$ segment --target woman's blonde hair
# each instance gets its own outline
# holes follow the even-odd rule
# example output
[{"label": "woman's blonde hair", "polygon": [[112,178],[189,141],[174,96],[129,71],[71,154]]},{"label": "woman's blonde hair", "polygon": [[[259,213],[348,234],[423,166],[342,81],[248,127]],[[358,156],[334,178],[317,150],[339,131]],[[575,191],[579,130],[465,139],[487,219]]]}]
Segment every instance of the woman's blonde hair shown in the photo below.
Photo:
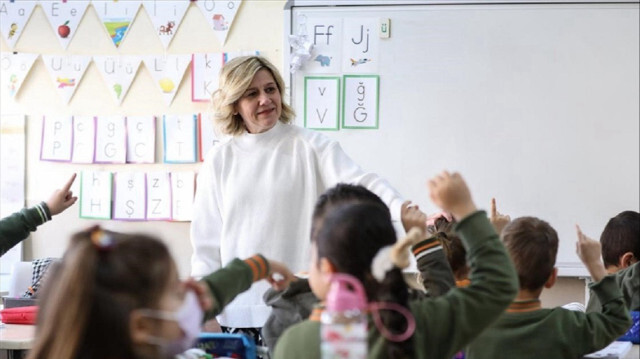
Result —
[{"label": "woman's blonde hair", "polygon": [[283,123],[290,123],[293,119],[295,115],[293,108],[286,104],[283,99],[285,86],[283,79],[275,66],[265,58],[260,56],[246,56],[233,59],[224,65],[220,73],[218,89],[212,94],[213,114],[214,122],[219,126],[222,133],[237,136],[247,131],[243,120],[240,114],[235,114],[235,105],[249,87],[254,77],[258,71],[265,69],[270,72],[274,79],[281,95],[282,109],[281,116],[279,120]]}]

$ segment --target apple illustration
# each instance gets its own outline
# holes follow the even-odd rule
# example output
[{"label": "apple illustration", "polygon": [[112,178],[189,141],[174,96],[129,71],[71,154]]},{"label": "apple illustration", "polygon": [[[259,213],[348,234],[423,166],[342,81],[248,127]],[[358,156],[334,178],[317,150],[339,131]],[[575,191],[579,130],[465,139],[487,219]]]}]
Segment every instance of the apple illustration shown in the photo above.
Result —
[{"label": "apple illustration", "polygon": [[59,26],[58,29],[58,33],[60,37],[65,38],[69,35],[71,30],[70,29],[68,25],[69,21],[66,21],[64,24]]}]

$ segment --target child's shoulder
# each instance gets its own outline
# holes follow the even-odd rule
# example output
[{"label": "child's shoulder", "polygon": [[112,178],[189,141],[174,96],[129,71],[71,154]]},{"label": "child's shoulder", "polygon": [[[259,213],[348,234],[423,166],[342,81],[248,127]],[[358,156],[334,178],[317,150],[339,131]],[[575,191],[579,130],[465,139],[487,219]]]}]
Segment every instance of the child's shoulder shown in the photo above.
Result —
[{"label": "child's shoulder", "polygon": [[320,334],[320,322],[315,320],[306,320],[290,327],[283,333],[276,344],[274,357],[279,358],[307,358],[311,359],[319,356]]}]

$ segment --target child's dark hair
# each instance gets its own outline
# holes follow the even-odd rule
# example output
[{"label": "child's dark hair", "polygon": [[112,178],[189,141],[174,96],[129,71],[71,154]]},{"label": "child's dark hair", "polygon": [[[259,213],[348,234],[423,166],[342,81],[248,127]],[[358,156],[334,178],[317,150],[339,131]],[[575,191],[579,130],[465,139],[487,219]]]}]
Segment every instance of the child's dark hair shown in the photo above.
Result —
[{"label": "child's dark hair", "polygon": [[103,231],[97,227],[73,235],[69,247],[44,286],[41,298],[36,339],[28,358],[53,359],[92,358],[96,359],[137,357],[130,338],[129,318],[132,311],[139,308],[158,308],[158,302],[167,288],[171,274],[177,270],[166,246],[155,238],[144,235],[132,235]]},{"label": "child's dark hair", "polygon": [[606,267],[613,266],[618,266],[620,257],[629,252],[633,253],[636,260],[640,260],[640,213],[633,211],[624,211],[609,220],[600,237],[602,249],[602,255],[604,263]]},{"label": "child's dark hair", "polygon": [[335,186],[325,191],[317,200],[314,208],[311,233],[312,239],[317,228],[321,226],[324,216],[328,209],[334,206],[349,203],[368,203],[377,204],[384,207],[388,212],[388,208],[386,205],[377,195],[361,185],[355,185],[343,183],[340,183]]},{"label": "child's dark hair", "polygon": [[455,232],[454,228],[457,222],[453,219],[449,222],[444,216],[436,219],[433,226],[428,226],[427,231],[430,236],[434,236],[439,239],[442,244],[443,248],[452,271],[457,281],[467,277],[469,272],[469,268],[466,261],[466,250],[461,240]]},{"label": "child's dark hair", "polygon": [[[393,302],[408,307],[408,288],[403,278],[401,270],[397,268],[390,270],[382,282],[378,282],[371,273],[372,260],[381,248],[396,243],[396,236],[389,211],[386,207],[370,203],[347,203],[336,207],[325,214],[323,225],[318,230],[314,239],[317,245],[318,258],[326,258],[335,266],[337,271],[349,274],[359,279],[363,284],[369,300]],[[387,358],[413,358],[413,348],[410,338],[402,342],[393,342],[387,341]],[[407,322],[403,316],[393,311],[386,311],[381,314],[384,325],[393,332],[401,333],[406,330]]]},{"label": "child's dark hair", "polygon": [[557,232],[546,221],[533,217],[521,217],[512,221],[503,229],[502,240],[509,253],[518,274],[520,285],[520,289],[535,291],[542,288],[552,273],[555,265],[558,246],[558,239]]}]

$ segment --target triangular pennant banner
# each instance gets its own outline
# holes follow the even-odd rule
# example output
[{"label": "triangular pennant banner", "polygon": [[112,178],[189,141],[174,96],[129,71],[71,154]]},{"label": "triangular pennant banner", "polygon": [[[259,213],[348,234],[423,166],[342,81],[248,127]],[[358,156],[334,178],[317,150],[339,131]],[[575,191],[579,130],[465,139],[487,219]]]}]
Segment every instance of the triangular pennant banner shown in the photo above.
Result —
[{"label": "triangular pennant banner", "polygon": [[55,33],[64,49],[67,49],[69,43],[73,37],[90,1],[88,0],[64,0],[60,1],[56,0],[41,0],[40,5],[45,13]]},{"label": "triangular pennant banner", "polygon": [[67,104],[70,100],[79,84],[91,59],[90,56],[81,55],[71,56],[49,55],[42,55],[43,61],[50,74],[59,93]]},{"label": "triangular pennant banner", "polygon": [[242,2],[241,0],[203,0],[195,2],[201,10],[206,19],[211,26],[219,40],[224,46],[227,36],[237,12]]},{"label": "triangular pennant banner", "polygon": [[8,90],[11,97],[14,97],[19,90],[33,64],[39,55],[38,54],[24,53],[16,53],[2,52],[0,55],[0,69],[3,74],[0,78],[2,82],[0,85],[2,91]]},{"label": "triangular pennant banner", "polygon": [[169,1],[143,0],[142,3],[154,26],[155,30],[159,37],[165,49],[167,49],[169,44],[180,25],[183,18],[190,3],[187,1]]},{"label": "triangular pennant banner", "polygon": [[140,0],[129,0],[125,1],[111,0],[92,0],[93,6],[97,14],[107,31],[115,46],[118,47],[126,35],[130,26],[138,11],[140,6]]},{"label": "triangular pennant banner", "polygon": [[185,71],[191,60],[191,55],[152,55],[143,57],[144,63],[162,92],[167,106],[171,104],[179,86]]},{"label": "triangular pennant banner", "polygon": [[120,105],[125,97],[136,74],[141,61],[142,61],[142,57],[138,56],[93,56],[93,60],[103,77],[108,86],[109,91],[118,105]]},{"label": "triangular pennant banner", "polygon": [[5,39],[9,47],[13,49],[25,26],[32,13],[37,1],[32,1],[20,0],[16,1],[12,0],[0,0],[0,31]]}]

